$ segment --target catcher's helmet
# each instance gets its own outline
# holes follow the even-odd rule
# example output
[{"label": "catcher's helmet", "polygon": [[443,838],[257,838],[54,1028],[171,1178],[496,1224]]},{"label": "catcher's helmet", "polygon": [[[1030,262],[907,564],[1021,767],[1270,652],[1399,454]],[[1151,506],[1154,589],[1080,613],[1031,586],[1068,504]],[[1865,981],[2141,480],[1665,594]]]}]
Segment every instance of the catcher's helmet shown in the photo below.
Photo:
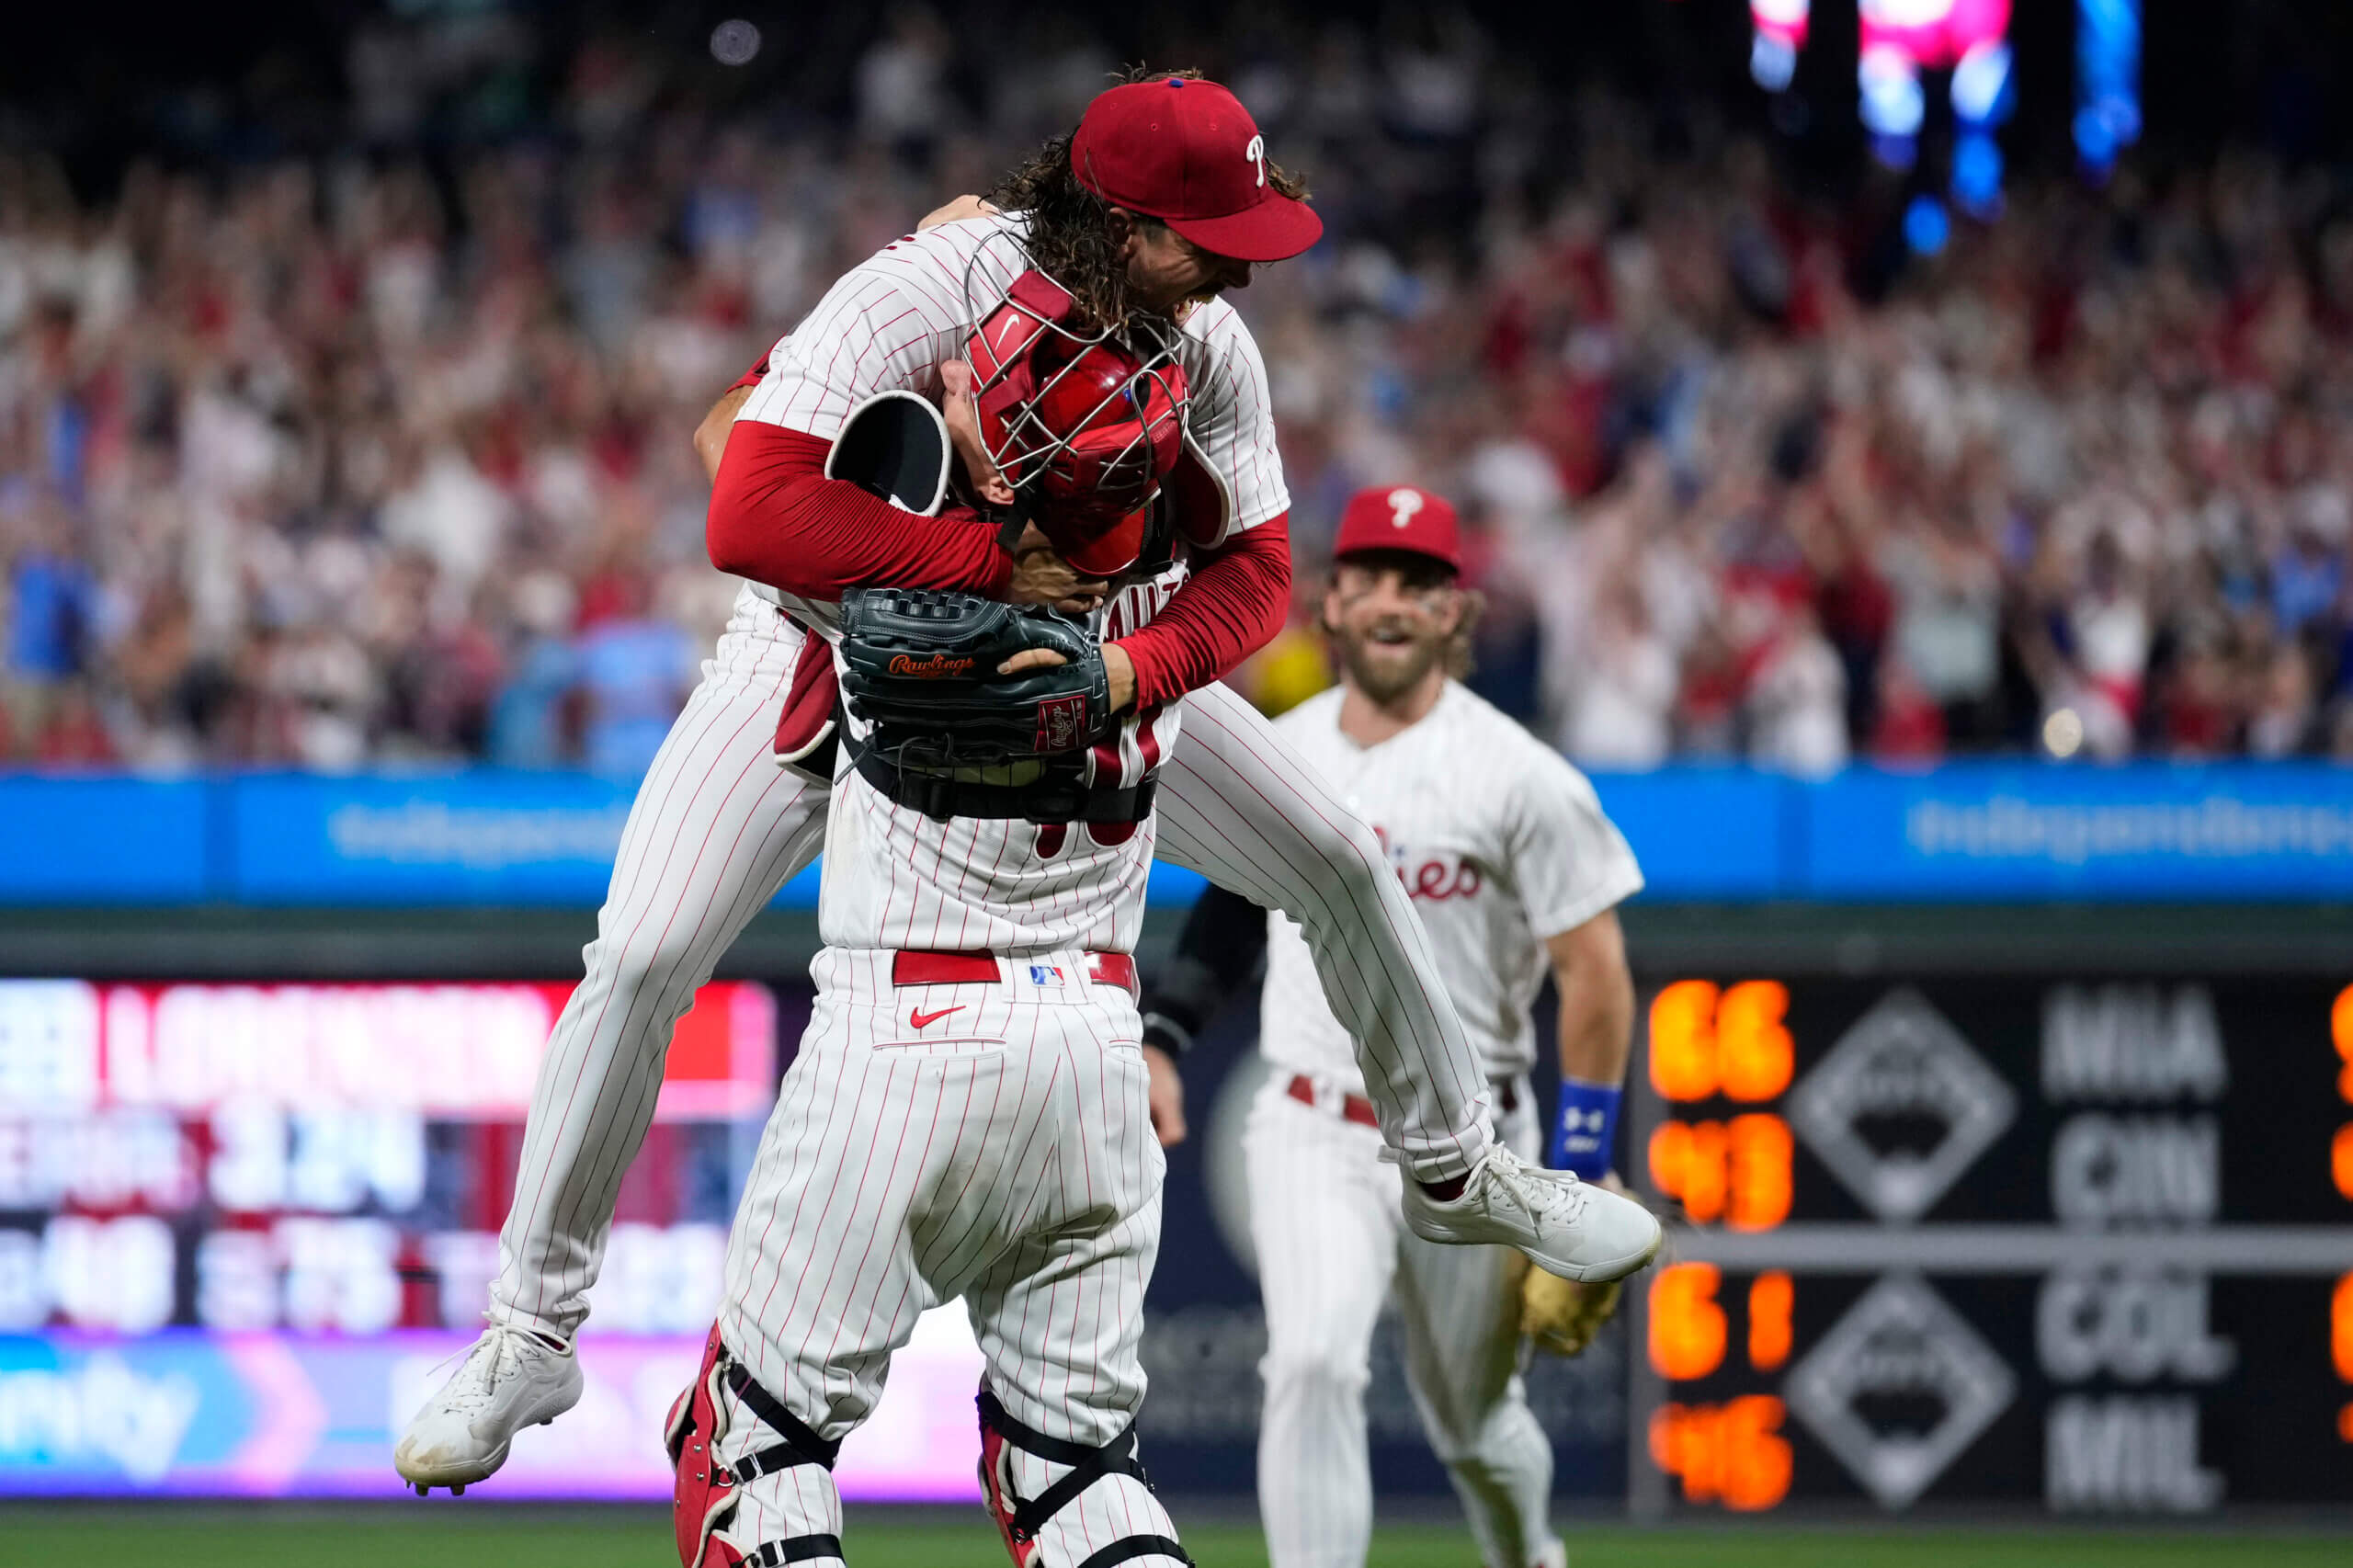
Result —
[{"label": "catcher's helmet", "polygon": [[1145,553],[1160,483],[1176,464],[1182,447],[1188,396],[1174,326],[1143,318],[1120,330],[1084,331],[1071,325],[1075,304],[1068,291],[1033,267],[1021,273],[989,309],[977,312],[968,345],[982,438],[1027,517],[1036,522],[1065,560],[1082,572],[1107,579],[1126,572]]}]

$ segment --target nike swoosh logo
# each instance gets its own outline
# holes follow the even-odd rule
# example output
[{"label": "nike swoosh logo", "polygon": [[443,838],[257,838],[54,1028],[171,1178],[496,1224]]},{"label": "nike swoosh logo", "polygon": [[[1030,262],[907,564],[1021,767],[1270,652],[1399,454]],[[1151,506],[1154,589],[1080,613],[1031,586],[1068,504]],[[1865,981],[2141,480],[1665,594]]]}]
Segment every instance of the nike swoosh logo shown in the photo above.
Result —
[{"label": "nike swoosh logo", "polygon": [[913,1028],[919,1030],[954,1012],[963,1010],[963,1006],[960,1005],[940,1009],[927,1013],[918,1010],[911,1010],[910,1020]]}]

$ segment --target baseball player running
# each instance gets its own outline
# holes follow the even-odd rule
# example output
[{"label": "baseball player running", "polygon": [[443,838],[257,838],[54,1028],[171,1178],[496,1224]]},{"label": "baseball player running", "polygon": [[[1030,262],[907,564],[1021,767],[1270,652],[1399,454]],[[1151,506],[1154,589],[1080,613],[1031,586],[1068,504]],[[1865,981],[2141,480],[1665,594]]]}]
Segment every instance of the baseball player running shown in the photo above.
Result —
[{"label": "baseball player running", "polygon": [[[570,1340],[585,1316],[621,1173],[648,1127],[670,1028],[749,917],[817,853],[830,787],[775,762],[813,751],[831,722],[831,660],[805,658],[801,619],[834,632],[839,596],[856,583],[982,591],[1010,603],[1097,606],[1107,693],[1123,724],[1089,780],[1114,791],[1157,784],[1151,814],[1160,852],[1302,922],[1336,1011],[1364,1046],[1366,1082],[1402,1165],[1417,1232],[1524,1246],[1549,1269],[1596,1276],[1640,1267],[1659,1241],[1649,1217],[1490,1148],[1483,1077],[1375,838],[1247,706],[1212,682],[1279,625],[1288,583],[1284,490],[1258,351],[1219,290],[1246,282],[1251,264],[1304,248],[1320,230],[1236,102],[1216,85],[1174,75],[1116,88],[999,190],[1009,211],[945,222],[895,242],[842,279],[742,391],[715,486],[710,533],[715,563],[750,578],[733,622],[634,801],[585,979],[558,1022],[540,1070],[485,1335],[402,1438],[395,1464],[419,1488],[478,1482],[502,1463],[513,1431],[570,1408],[581,1388]],[[971,332],[1033,260],[1050,261],[1088,310],[1182,322],[1173,354],[1188,388],[1184,449],[1203,474],[1183,521],[1191,563],[1117,590],[959,508],[933,517],[889,505],[824,469],[851,411],[888,391],[941,399],[972,453]],[[898,951],[993,941],[983,926],[934,930],[949,906],[909,899],[872,912]],[[1155,1066],[1149,1090],[1155,1121],[1173,1130],[1182,1116],[1174,1076]]]},{"label": "baseball player running", "polygon": [[[1384,1295],[1394,1299],[1405,1330],[1409,1382],[1429,1441],[1449,1470],[1488,1568],[1561,1567],[1565,1551],[1546,1522],[1552,1458],[1517,1376],[1523,1328],[1566,1354],[1581,1349],[1615,1304],[1617,1285],[1581,1285],[1526,1272],[1504,1248],[1433,1246],[1399,1222],[1397,1175],[1380,1161],[1380,1134],[1346,1033],[1323,1001],[1296,927],[1211,892],[1190,918],[1179,955],[1147,1004],[1147,1038],[1176,1051],[1256,962],[1257,946],[1234,933],[1263,933],[1267,962],[1259,1050],[1275,1070],[1252,1108],[1244,1146],[1268,1335],[1257,1477],[1261,1511],[1275,1568],[1362,1568],[1373,1514],[1363,1400],[1372,1333]],[[1576,769],[1453,679],[1448,668],[1468,629],[1453,509],[1431,493],[1405,486],[1362,491],[1345,508],[1324,611],[1343,681],[1275,724],[1375,826],[1430,936],[1449,993],[1478,1043],[1503,1141],[1533,1158],[1540,1136],[1528,1074],[1537,1049],[1529,1009],[1549,962],[1560,988],[1559,1042],[1563,1085],[1551,1161],[1597,1181],[1608,1171],[1615,1115],[1629,1052],[1632,994],[1614,907],[1643,885],[1633,857]]]}]

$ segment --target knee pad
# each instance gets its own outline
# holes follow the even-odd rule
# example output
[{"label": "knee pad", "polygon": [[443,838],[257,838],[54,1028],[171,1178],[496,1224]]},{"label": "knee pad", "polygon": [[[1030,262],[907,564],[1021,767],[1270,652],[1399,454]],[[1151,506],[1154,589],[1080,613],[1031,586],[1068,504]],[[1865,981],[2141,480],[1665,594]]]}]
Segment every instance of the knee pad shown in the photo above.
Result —
[{"label": "knee pad", "polygon": [[[1106,1568],[1141,1557],[1165,1556],[1190,1565],[1192,1561],[1174,1538],[1161,1535],[1130,1535],[1111,1541],[1077,1564],[1046,1564],[1038,1534],[1054,1515],[1098,1483],[1114,1476],[1129,1476],[1150,1492],[1150,1482],[1138,1455],[1139,1443],[1132,1425],[1099,1449],[1049,1437],[1019,1423],[983,1386],[977,1398],[982,1444],[980,1476],[985,1507],[998,1528],[1016,1568]],[[1024,1497],[1016,1489],[1011,1461],[1014,1449],[1070,1470],[1035,1495]]]},{"label": "knee pad", "polygon": [[[731,1357],[714,1324],[695,1381],[674,1402],[665,1425],[665,1444],[675,1468],[674,1526],[682,1568],[740,1568],[748,1563],[766,1568],[813,1559],[842,1556],[840,1540],[832,1534],[808,1534],[764,1543],[747,1553],[716,1536],[738,1510],[737,1488],[757,1478],[798,1465],[813,1464],[830,1471],[839,1449],[796,1418]],[[719,1463],[716,1451],[729,1433],[731,1394],[781,1439],[729,1466]]]}]

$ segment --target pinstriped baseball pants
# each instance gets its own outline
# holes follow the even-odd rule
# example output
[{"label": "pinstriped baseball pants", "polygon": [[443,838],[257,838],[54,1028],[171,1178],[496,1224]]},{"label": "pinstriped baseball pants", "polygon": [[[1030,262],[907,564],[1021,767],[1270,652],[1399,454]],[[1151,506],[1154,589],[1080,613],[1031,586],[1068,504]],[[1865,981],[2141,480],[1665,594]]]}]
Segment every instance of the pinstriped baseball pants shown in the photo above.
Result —
[{"label": "pinstriped baseball pants", "polygon": [[[743,927],[822,847],[827,791],[772,762],[772,728],[807,635],[771,604],[746,589],[699,684],[657,755],[631,810],[597,937],[584,951],[585,976],[559,1017],[540,1066],[490,1309],[494,1319],[567,1336],[577,1330],[602,1259],[621,1177],[651,1123],[671,1030]],[[1220,685],[1187,697],[1182,729],[1155,798],[1159,854],[1302,923],[1336,1014],[1351,1034],[1385,1133],[1426,1180],[1464,1172],[1485,1147],[1486,1084],[1437,971],[1427,935],[1370,830],[1245,701]]]},{"label": "pinstriped baseball pants", "polygon": [[[1243,1140],[1268,1340],[1256,1480],[1272,1568],[1363,1568],[1371,1538],[1373,1503],[1365,1405],[1372,1336],[1384,1299],[1394,1299],[1405,1335],[1407,1381],[1430,1446],[1445,1464],[1489,1568],[1527,1568],[1552,1542],[1546,1511],[1553,1463],[1549,1441],[1527,1403],[1518,1373],[1518,1261],[1504,1248],[1431,1244],[1404,1231],[1398,1205],[1399,1172],[1380,1161],[1377,1134],[1289,1095],[1290,1071],[1277,1070],[1255,1099]],[[1540,1136],[1524,1085],[1518,1111],[1503,1119],[1503,1137],[1532,1159]]]},{"label": "pinstriped baseball pants", "polygon": [[[1132,1424],[1145,1394],[1139,1348],[1143,1299],[1158,1248],[1165,1161],[1151,1127],[1140,1020],[1126,989],[1087,982],[1085,954],[1052,952],[1006,961],[1003,983],[892,986],[890,953],[828,949],[812,968],[820,989],[811,1021],[765,1134],[730,1241],[722,1336],[757,1381],[823,1437],[838,1439],[863,1421],[882,1392],[891,1358],[926,1309],[961,1297],[985,1360],[987,1385],[1016,1420],[1051,1437],[1100,1448]],[[1054,1516],[1040,1535],[1041,1564],[1077,1564],[1117,1539],[1176,1533],[1156,1498],[1131,1477],[1105,1477]],[[815,1477],[805,1473],[770,1491],[752,1491],[739,1543],[839,1529]],[[1024,1495],[1037,1495],[1062,1469],[1029,1457]]]}]

